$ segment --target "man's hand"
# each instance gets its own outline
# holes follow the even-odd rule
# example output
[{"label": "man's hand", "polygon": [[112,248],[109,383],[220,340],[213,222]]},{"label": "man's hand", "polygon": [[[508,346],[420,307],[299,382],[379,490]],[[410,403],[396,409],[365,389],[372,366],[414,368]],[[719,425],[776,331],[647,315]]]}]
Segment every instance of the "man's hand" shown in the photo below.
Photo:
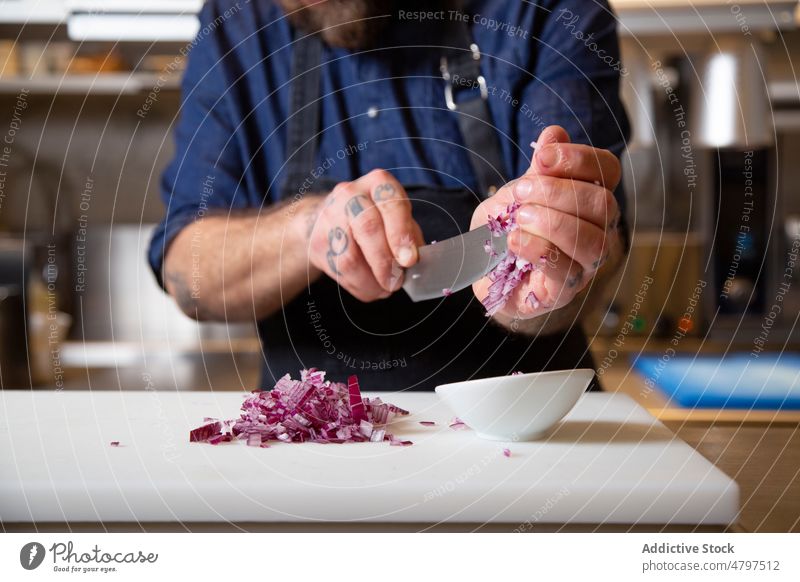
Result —
[{"label": "man's hand", "polygon": [[[521,177],[507,184],[478,207],[473,216],[471,229],[486,224],[488,216],[499,216],[515,200],[521,205],[517,212],[518,228],[509,235],[508,246],[511,251],[534,264],[534,269],[514,292],[505,306],[495,317],[503,322],[536,318],[569,305],[608,261],[615,262],[621,257],[623,247],[619,229],[619,209],[613,193],[621,178],[621,163],[611,152],[583,145],[569,143],[569,137],[560,126],[550,126],[541,132],[530,169]],[[473,285],[474,294],[480,299],[486,297],[491,280],[484,278]]]},{"label": "man's hand", "polygon": [[388,171],[375,170],[353,182],[341,182],[309,214],[309,256],[312,264],[335,280],[352,295],[365,303],[386,298],[402,286],[404,269],[418,261],[417,247],[424,244],[421,229],[412,217],[410,201],[403,187]]}]

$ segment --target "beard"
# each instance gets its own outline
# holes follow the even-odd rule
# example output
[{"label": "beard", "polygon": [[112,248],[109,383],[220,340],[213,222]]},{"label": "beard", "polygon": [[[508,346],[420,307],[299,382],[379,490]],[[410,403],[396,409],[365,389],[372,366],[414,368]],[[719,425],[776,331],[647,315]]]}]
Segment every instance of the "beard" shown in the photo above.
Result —
[{"label": "beard", "polygon": [[452,9],[461,4],[458,0],[278,0],[292,25],[306,34],[319,34],[322,40],[330,46],[353,50],[373,47],[386,27],[397,23],[397,7],[407,10],[422,9],[426,10]]}]

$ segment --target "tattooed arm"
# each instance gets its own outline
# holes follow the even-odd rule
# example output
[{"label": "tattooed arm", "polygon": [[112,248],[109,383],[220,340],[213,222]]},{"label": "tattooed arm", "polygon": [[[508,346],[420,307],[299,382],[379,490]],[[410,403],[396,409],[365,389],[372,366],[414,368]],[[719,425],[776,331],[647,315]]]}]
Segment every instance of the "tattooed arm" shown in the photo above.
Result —
[{"label": "tattooed arm", "polygon": [[171,244],[165,258],[164,279],[167,290],[185,314],[197,320],[254,321],[272,313],[294,297],[320,276],[320,271],[310,263],[307,251],[309,234],[316,214],[324,197],[311,195],[294,204],[279,204],[269,209],[246,211],[235,214],[210,214],[184,228]]},{"label": "tattooed arm", "polygon": [[411,205],[403,188],[389,172],[376,170],[353,182],[341,183],[328,195],[309,195],[295,203],[278,205],[261,212],[255,210],[234,215],[209,215],[184,228],[169,247],[166,257],[164,279],[168,291],[187,315],[199,320],[250,321],[261,319],[275,312],[305,289],[324,272],[361,301],[368,302],[387,297],[401,287],[404,268],[417,261],[417,246],[423,244],[421,231],[411,215]]}]

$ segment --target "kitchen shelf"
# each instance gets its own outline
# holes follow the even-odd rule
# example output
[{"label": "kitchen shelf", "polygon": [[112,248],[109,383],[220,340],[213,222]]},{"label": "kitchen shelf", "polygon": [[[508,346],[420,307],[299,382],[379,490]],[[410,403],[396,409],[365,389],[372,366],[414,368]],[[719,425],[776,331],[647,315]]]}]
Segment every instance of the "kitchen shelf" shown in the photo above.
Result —
[{"label": "kitchen shelf", "polygon": [[156,88],[160,91],[178,90],[180,86],[180,74],[175,74],[168,77],[153,73],[102,73],[98,74],[74,75],[52,75],[29,77],[0,77],[0,95],[17,94],[25,89],[32,94],[55,94],[78,95],[93,94],[104,95],[137,94],[149,92]]},{"label": "kitchen shelf", "polygon": [[797,29],[798,0],[739,0],[734,4],[725,0],[611,0],[610,4],[617,14],[620,22],[619,31],[620,36],[656,35],[679,35],[696,33],[707,34],[755,32],[764,30]]}]

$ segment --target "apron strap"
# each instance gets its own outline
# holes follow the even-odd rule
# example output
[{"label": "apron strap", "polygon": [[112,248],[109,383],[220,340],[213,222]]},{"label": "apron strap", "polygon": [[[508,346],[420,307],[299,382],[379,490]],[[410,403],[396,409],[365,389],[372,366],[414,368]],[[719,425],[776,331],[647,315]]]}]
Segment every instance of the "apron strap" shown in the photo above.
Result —
[{"label": "apron strap", "polygon": [[447,107],[458,114],[458,122],[462,138],[468,150],[472,167],[482,196],[487,198],[506,182],[506,172],[497,135],[487,103],[488,95],[487,83],[480,70],[480,49],[471,39],[468,24],[460,18],[450,24],[448,47],[441,59],[440,69],[445,82],[445,99]]},{"label": "apron strap", "polygon": [[287,166],[286,177],[282,188],[284,199],[292,197],[308,178],[315,163],[319,130],[321,59],[322,43],[317,35],[307,35],[297,39],[293,46],[289,102],[290,114],[287,124]]}]

